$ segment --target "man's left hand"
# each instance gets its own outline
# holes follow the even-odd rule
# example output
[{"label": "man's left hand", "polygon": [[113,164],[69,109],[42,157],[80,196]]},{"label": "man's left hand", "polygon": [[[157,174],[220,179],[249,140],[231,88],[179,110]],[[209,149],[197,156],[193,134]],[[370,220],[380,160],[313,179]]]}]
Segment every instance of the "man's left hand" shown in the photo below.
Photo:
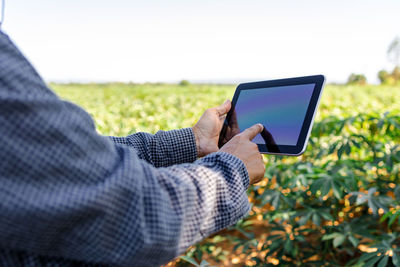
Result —
[{"label": "man's left hand", "polygon": [[194,127],[192,127],[196,140],[197,151],[198,157],[202,157],[207,155],[210,153],[215,152],[219,150],[218,144],[219,136],[223,123],[227,114],[231,107],[231,100],[226,100],[223,104],[217,107],[207,109],[201,117]]}]

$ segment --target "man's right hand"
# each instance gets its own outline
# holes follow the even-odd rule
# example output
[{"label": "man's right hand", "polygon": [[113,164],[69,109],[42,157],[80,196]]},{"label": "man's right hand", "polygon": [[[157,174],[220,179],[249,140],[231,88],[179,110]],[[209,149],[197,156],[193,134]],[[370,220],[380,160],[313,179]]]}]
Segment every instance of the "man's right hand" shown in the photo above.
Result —
[{"label": "man's right hand", "polygon": [[250,184],[258,183],[264,176],[265,170],[265,166],[263,162],[262,157],[260,153],[256,144],[251,141],[254,137],[262,131],[264,127],[260,124],[256,124],[233,137],[231,140],[221,147],[220,151],[228,153],[233,155],[237,157],[243,161],[247,169],[250,179]]}]

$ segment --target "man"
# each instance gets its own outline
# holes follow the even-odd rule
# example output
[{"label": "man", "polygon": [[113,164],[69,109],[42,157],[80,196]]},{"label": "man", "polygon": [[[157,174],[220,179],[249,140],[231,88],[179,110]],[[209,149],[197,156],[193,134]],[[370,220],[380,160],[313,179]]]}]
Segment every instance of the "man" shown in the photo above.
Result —
[{"label": "man", "polygon": [[60,99],[48,88],[35,70],[19,51],[6,34],[0,31],[0,266],[76,266],[83,265],[156,266],[167,262],[183,252],[191,245],[213,233],[234,223],[248,213],[250,207],[246,193],[247,186],[260,180],[263,176],[265,168],[257,146],[250,141],[264,128],[257,124],[235,136],[220,149],[217,144],[224,116],[231,109],[229,100],[217,108],[208,109],[194,127],[166,132],[160,131],[154,135],[139,133],[124,137],[107,137],[97,134],[92,119],[84,110],[73,104]]}]

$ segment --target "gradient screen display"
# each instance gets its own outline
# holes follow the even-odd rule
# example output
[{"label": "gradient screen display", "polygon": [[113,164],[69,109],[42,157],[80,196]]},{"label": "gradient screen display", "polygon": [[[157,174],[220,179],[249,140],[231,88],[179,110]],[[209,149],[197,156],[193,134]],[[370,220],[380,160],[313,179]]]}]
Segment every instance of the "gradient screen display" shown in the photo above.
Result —
[{"label": "gradient screen display", "polygon": [[[241,90],[236,103],[235,109],[236,117],[240,132],[257,123],[261,123],[272,137],[276,145],[284,145],[295,146],[297,143],[306,114],[315,85],[315,83],[307,84],[284,86],[263,88],[246,90]],[[252,140],[257,144],[265,144],[264,138],[259,134]]]}]

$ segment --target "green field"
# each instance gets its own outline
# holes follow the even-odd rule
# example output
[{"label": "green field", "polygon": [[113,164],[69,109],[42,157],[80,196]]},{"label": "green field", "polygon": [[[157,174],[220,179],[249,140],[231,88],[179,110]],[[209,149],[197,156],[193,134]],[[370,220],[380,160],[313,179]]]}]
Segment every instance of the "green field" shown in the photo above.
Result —
[{"label": "green field", "polygon": [[[324,91],[316,120],[306,153],[298,158],[264,156],[267,168],[265,180],[249,189],[250,198],[254,205],[249,217],[230,228],[219,233],[188,250],[185,258],[173,262],[179,266],[187,266],[189,261],[199,262],[204,260],[213,265],[222,266],[270,266],[278,264],[282,266],[304,266],[341,265],[372,266],[377,263],[381,266],[400,265],[400,185],[400,88],[386,86],[351,86],[327,85]],[[230,85],[193,85],[181,86],[173,84],[111,84],[54,84],[50,85],[60,96],[81,106],[92,115],[101,134],[121,136],[140,131],[154,133],[159,130],[167,130],[193,126],[207,108],[215,106],[232,97],[235,87]]]},{"label": "green field", "polygon": [[[231,99],[236,87],[232,85],[198,85],[180,86],[172,84],[115,84],[75,84],[67,85],[53,84],[49,86],[61,96],[85,108],[94,118],[100,133],[110,135],[125,135],[139,131],[155,132],[160,129],[166,130],[192,126],[201,115],[205,109],[218,105],[226,99]],[[324,90],[318,114],[317,121],[330,116],[335,116],[339,118],[343,118],[361,113],[367,113],[382,114],[387,111],[399,115],[400,107],[400,88],[377,86],[327,86]]]}]

